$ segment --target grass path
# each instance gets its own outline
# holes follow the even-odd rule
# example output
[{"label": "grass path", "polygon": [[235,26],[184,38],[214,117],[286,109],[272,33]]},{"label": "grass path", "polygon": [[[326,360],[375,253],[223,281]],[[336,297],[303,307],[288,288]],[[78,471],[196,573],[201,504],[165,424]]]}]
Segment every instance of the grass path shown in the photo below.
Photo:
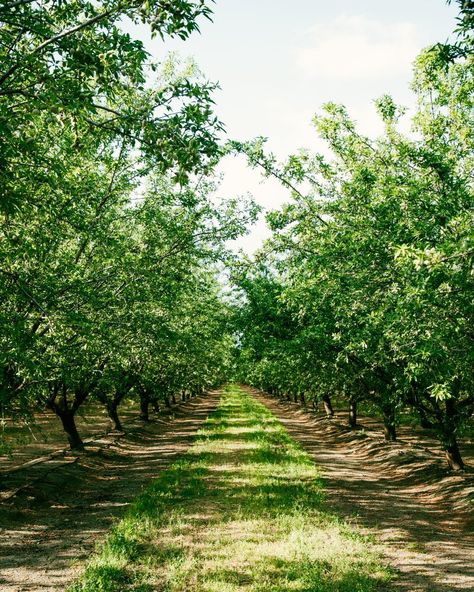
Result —
[{"label": "grass path", "polygon": [[136,501],[86,567],[83,577],[69,589],[75,592],[322,592],[367,592],[378,589],[390,576],[373,551],[369,542],[329,512],[329,504],[324,500],[323,485],[313,462],[270,411],[237,387],[228,387],[224,393],[218,408],[207,421],[195,442],[184,457],[161,474]]}]

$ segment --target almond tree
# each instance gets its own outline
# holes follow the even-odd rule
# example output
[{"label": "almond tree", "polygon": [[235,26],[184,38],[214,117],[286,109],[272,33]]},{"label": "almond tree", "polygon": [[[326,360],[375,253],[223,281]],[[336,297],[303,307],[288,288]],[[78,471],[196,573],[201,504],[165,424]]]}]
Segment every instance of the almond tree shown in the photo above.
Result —
[{"label": "almond tree", "polygon": [[[387,95],[375,102],[386,132],[376,140],[360,134],[344,107],[330,103],[313,120],[318,133],[331,147],[332,159],[302,151],[281,164],[264,150],[264,142],[232,143],[233,148],[246,153],[251,164],[280,179],[292,192],[292,202],[267,217],[275,235],[258,257],[257,270],[264,262],[276,277],[278,296],[269,300],[270,309],[264,322],[254,326],[265,346],[262,351],[246,346],[246,337],[241,339],[246,367],[263,368],[274,389],[289,381],[292,391],[312,393],[311,382],[318,385],[318,391],[342,395],[351,406],[351,424],[355,424],[355,405],[362,397],[381,411],[387,440],[396,438],[397,410],[409,405],[419,416],[421,422],[435,431],[446,453],[447,461],[451,469],[461,469],[463,464],[457,440],[473,414],[473,264],[474,79],[473,56],[463,44],[465,52],[448,60],[442,46],[424,51],[417,60],[413,87],[420,104],[413,121],[415,135],[402,135],[397,122],[404,112]],[[280,324],[276,332],[272,316],[277,311]],[[251,294],[262,280],[255,277],[251,285]],[[243,308],[251,311],[251,298]],[[281,350],[289,363],[281,363]]]}]

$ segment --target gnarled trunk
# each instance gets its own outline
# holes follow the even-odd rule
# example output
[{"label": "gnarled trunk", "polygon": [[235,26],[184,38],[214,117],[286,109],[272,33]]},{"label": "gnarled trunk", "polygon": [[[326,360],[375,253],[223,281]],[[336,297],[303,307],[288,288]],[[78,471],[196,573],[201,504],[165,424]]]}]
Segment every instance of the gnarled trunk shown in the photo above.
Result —
[{"label": "gnarled trunk", "polygon": [[[66,384],[58,382],[54,385],[48,401],[47,406],[59,417],[66,435],[71,450],[84,450],[84,444],[78,432],[75,420],[75,413],[86,399],[89,392],[84,384],[75,390],[73,402],[68,400],[68,390]],[[91,389],[94,385],[92,382]]]},{"label": "gnarled trunk", "polygon": [[462,458],[460,452],[458,445],[455,438],[451,445],[445,447],[445,452],[447,461],[450,469],[456,471],[464,469],[464,463]]},{"label": "gnarled trunk", "polygon": [[334,416],[334,412],[331,401],[329,395],[328,396],[327,394],[322,396],[322,401],[324,406],[325,412],[328,418],[332,418]]},{"label": "gnarled trunk", "polygon": [[447,461],[450,469],[455,471],[464,469],[464,463],[459,450],[458,444],[455,438],[453,438],[454,441],[449,446],[445,447],[445,452]]},{"label": "gnarled trunk", "polygon": [[111,420],[113,425],[113,429],[117,431],[124,431],[118,413],[118,409],[119,401],[115,400],[111,400],[113,401],[108,401],[107,406],[107,410],[109,417]]},{"label": "gnarled trunk", "polygon": [[67,437],[69,444],[71,450],[84,450],[84,444],[78,432],[77,427],[75,421],[75,415],[74,411],[70,410],[61,410],[56,407],[55,411],[61,421],[62,425]]},{"label": "gnarled trunk", "polygon": [[395,408],[392,404],[388,404],[383,406],[382,411],[383,415],[384,431],[384,436],[386,441],[396,441],[397,437],[396,430],[396,421]]},{"label": "gnarled trunk", "polygon": [[456,401],[452,398],[450,398],[445,401],[445,420],[441,437],[448,464],[451,470],[460,470],[464,469],[464,464],[460,452],[456,436],[457,416]]},{"label": "gnarled trunk", "polygon": [[150,398],[148,393],[143,389],[141,389],[140,392],[140,416],[139,416],[142,421],[147,422],[149,421],[149,410]]}]

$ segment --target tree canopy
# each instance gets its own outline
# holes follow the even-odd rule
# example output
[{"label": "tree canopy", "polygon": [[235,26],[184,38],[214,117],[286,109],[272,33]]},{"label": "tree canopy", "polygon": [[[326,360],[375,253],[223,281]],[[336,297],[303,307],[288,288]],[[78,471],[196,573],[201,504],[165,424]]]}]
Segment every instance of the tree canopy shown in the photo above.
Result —
[{"label": "tree canopy", "polygon": [[[387,95],[374,103],[386,129],[383,135],[375,140],[361,134],[343,106],[330,103],[314,118],[315,130],[329,144],[333,159],[302,150],[282,163],[265,151],[264,140],[231,143],[231,149],[246,153],[250,164],[281,180],[291,191],[292,199],[285,207],[266,216],[274,234],[253,263],[245,262],[235,268],[234,280],[244,296],[239,321],[242,334],[240,352],[242,380],[278,392],[317,400],[337,393],[354,408],[357,401],[366,400],[382,413],[388,440],[396,437],[397,410],[411,406],[424,424],[434,428],[444,446],[451,468],[463,467],[456,439],[473,414],[473,268],[474,256],[473,205],[474,61],[464,36],[460,42],[465,51],[447,62],[444,46],[429,47],[417,58],[413,87],[419,101],[411,135],[402,134],[398,123],[404,111]],[[471,11],[470,3],[463,3],[464,27]]]},{"label": "tree canopy", "polygon": [[4,413],[28,413],[48,406],[61,418],[72,448],[83,446],[73,421],[76,411],[91,396],[104,402],[117,428],[121,428],[116,406],[131,393],[140,398],[143,418],[147,419],[149,402],[158,405],[179,393],[196,393],[222,380],[229,363],[228,308],[221,296],[217,279],[225,254],[225,242],[242,233],[257,211],[251,202],[216,199],[212,169],[222,151],[218,139],[224,128],[212,112],[214,83],[209,83],[192,63],[182,63],[171,57],[156,65],[140,43],[122,30],[123,18],[148,25],[154,35],[188,37],[211,12],[207,2],[126,1],[21,1],[5,2],[0,9],[0,168],[0,301],[0,403]]},{"label": "tree canopy", "polygon": [[[404,110],[387,94],[374,103],[385,129],[377,139],[362,135],[344,106],[329,102],[313,119],[315,130],[331,149],[331,158],[302,149],[281,162],[266,149],[264,137],[251,141],[225,140],[225,128],[213,112],[215,86],[194,65],[172,56],[154,64],[142,43],[123,30],[126,20],[146,25],[154,36],[186,38],[212,15],[212,3],[201,0],[71,0],[6,0],[0,8],[0,407],[8,416],[51,408],[61,420],[73,449],[83,446],[73,418],[82,404],[91,399],[103,402],[117,430],[122,428],[117,407],[126,396],[138,399],[142,418],[147,421],[150,403],[157,408],[233,377],[276,393],[325,404],[330,415],[334,395],[350,407],[350,425],[355,426],[359,401],[383,417],[386,439],[395,439],[400,413],[409,408],[439,436],[452,469],[463,468],[458,439],[473,415],[473,260],[474,98],[473,2],[458,0],[460,12],[455,40],[425,49],[416,60],[413,85],[418,104],[410,134],[400,131]],[[245,233],[259,210],[250,198],[217,199],[215,165],[228,152],[245,153],[250,165],[279,180],[291,193],[290,203],[266,216],[274,235],[255,257],[229,256],[227,242]],[[227,265],[235,291],[232,297],[222,283]]]}]

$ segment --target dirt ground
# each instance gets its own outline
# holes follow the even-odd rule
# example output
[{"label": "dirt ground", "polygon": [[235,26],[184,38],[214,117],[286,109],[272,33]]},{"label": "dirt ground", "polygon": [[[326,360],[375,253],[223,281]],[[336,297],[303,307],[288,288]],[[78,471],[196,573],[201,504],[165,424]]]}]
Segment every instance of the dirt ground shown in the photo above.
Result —
[{"label": "dirt ground", "polygon": [[[68,446],[67,439],[57,415],[50,411],[44,411],[36,416],[33,421],[6,421],[2,428],[2,439],[11,449],[9,454],[3,454],[0,448],[0,476],[3,471],[10,472],[14,467],[18,467],[29,462],[35,463],[44,456],[56,453],[61,454]],[[111,423],[104,406],[98,403],[86,403],[78,411],[76,417],[77,428],[82,438],[87,442],[111,430]],[[126,400],[120,407],[120,415],[124,422],[129,423],[135,419],[139,413],[138,405]],[[0,501],[2,493],[0,484]]]},{"label": "dirt ground", "polygon": [[315,460],[324,477],[328,502],[338,514],[345,516],[381,543],[380,550],[399,575],[389,589],[401,592],[437,592],[474,591],[474,445],[464,442],[461,450],[469,468],[458,475],[447,470],[442,452],[428,431],[403,428],[399,429],[399,443],[386,443],[381,436],[381,427],[373,418],[361,417],[358,431],[346,428],[347,414],[338,411],[331,421],[321,414],[306,411],[298,404],[282,402],[262,393],[248,389],[279,418],[293,437],[299,441]]},{"label": "dirt ground", "polygon": [[[355,523],[381,543],[380,550],[400,575],[389,589],[401,592],[450,592],[474,590],[474,472],[472,468],[460,474],[449,473],[438,445],[427,431],[400,428],[399,443],[386,444],[381,437],[381,427],[374,418],[361,417],[359,430],[348,430],[345,414],[338,412],[332,421],[292,403],[282,403],[264,394],[251,390],[258,399],[267,405],[314,458],[325,478],[328,502],[336,512]],[[162,469],[188,448],[201,424],[217,405],[221,393],[217,391],[173,409],[174,417],[162,417],[145,426],[130,414],[125,421],[127,434],[121,436],[111,433],[98,438],[97,431],[106,428],[104,419],[84,425],[89,441],[87,453],[80,455],[64,454],[58,445],[63,441],[53,438],[46,443],[30,441],[0,467],[0,588],[2,592],[31,592],[64,591],[96,544],[139,492]],[[462,449],[468,466],[474,467],[474,446],[465,444]]]},{"label": "dirt ground", "polygon": [[[100,438],[92,427],[90,433],[96,437],[88,444],[86,453],[79,455],[65,454],[58,450],[47,460],[32,462],[34,455],[34,443],[28,443],[26,452],[17,454],[10,462],[15,470],[7,473],[5,465],[0,475],[0,490],[2,501],[0,508],[0,591],[5,592],[34,592],[64,591],[67,585],[78,573],[80,566],[125,508],[160,471],[188,448],[200,426],[217,405],[221,393],[217,391],[204,396],[199,397],[173,409],[173,416],[164,416],[145,425],[137,420],[126,420],[126,435],[120,436],[110,433]],[[58,442],[38,443],[37,457],[57,449]],[[21,459],[24,467],[18,468]]]}]

